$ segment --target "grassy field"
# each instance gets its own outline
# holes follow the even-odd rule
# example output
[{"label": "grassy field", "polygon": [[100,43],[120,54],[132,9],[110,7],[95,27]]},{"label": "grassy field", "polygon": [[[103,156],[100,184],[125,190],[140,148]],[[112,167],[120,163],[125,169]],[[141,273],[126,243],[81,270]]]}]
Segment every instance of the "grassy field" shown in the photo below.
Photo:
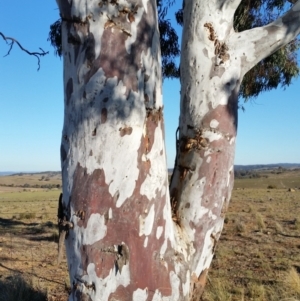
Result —
[{"label": "grassy field", "polygon": [[[216,251],[210,271],[207,286],[202,301],[289,301],[300,300],[300,174],[300,170],[275,170],[261,172],[257,175],[246,175],[243,179],[236,179],[231,202],[226,216],[224,229]],[[66,261],[65,257],[61,264],[57,266],[57,204],[60,191],[56,186],[60,184],[61,179],[58,174],[53,175],[47,173],[34,175],[21,175],[0,177],[0,292],[0,301],[34,300],[39,301],[58,301],[67,300],[67,290],[69,286]],[[15,292],[17,288],[22,291],[20,297],[10,296],[8,292]],[[50,188],[41,188],[46,183]]]},{"label": "grassy field", "polygon": [[58,239],[57,218],[57,208],[58,200],[61,190],[57,185],[61,185],[61,179],[59,175],[50,173],[43,174],[32,174],[8,176],[0,177],[0,292],[0,301],[66,301],[68,295],[66,289],[68,286],[67,266],[65,258],[59,266],[57,264],[57,243]]},{"label": "grassy field", "polygon": [[261,178],[236,179],[229,210],[226,216],[224,227],[209,274],[209,280],[202,301],[242,301],[246,300],[265,301],[293,301],[300,300],[300,195],[300,170],[292,171],[287,170],[281,173],[274,172],[260,173]]},{"label": "grassy field", "polygon": [[24,173],[7,176],[4,176],[0,177],[0,185],[15,186],[23,186],[27,184],[30,186],[40,185],[39,186],[50,184],[57,185],[61,185],[61,177],[60,173],[56,172],[46,172],[44,173],[34,173],[36,174],[28,173]]}]

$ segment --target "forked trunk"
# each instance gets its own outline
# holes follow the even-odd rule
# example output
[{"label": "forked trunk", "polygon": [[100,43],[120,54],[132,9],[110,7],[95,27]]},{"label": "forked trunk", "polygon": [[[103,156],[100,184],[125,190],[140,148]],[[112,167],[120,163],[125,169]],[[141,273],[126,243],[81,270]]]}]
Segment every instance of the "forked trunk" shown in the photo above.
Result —
[{"label": "forked trunk", "polygon": [[[61,151],[63,186],[63,197],[59,214],[61,230],[66,236],[67,257],[72,289],[69,301],[89,300],[98,301],[192,301],[199,300],[205,284],[205,280],[223,225],[223,219],[230,197],[233,181],[233,170],[237,117],[237,98],[242,77],[255,63],[281,46],[275,40],[287,42],[274,28],[279,24],[241,34],[234,32],[232,26],[233,14],[240,0],[185,1],[181,69],[181,109],[176,163],[170,187],[171,200],[169,194],[164,135],[159,38],[157,23],[156,0],[106,0],[100,1],[58,0],[62,21],[64,68],[65,107]],[[268,45],[268,51],[261,50]]]}]

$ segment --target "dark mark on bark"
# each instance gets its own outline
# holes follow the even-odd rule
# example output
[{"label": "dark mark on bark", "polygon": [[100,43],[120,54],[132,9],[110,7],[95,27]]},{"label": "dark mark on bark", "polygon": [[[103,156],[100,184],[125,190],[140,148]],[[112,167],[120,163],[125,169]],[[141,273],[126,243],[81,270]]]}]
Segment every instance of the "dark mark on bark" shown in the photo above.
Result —
[{"label": "dark mark on bark", "polygon": [[74,215],[80,218],[80,220],[85,220],[85,211],[83,210],[79,210],[75,212]]},{"label": "dark mark on bark", "polygon": [[211,236],[210,236],[213,242],[212,254],[213,253],[215,253],[215,251],[218,239],[217,240],[216,234],[215,236],[212,232]]},{"label": "dark mark on bark", "polygon": [[95,59],[96,54],[95,53],[95,41],[94,36],[90,31],[88,35],[88,36],[85,42],[86,49],[85,54],[88,66],[91,67]]},{"label": "dark mark on bark", "polygon": [[83,292],[82,292],[76,288],[75,297],[76,299],[74,300],[79,301],[92,301],[91,297]]},{"label": "dark mark on bark", "polygon": [[61,193],[59,198],[58,205],[58,211],[57,215],[58,219],[59,237],[58,246],[58,260],[57,258],[58,265],[61,261],[63,252],[62,254],[62,252],[65,238],[67,238],[69,230],[73,228],[73,223],[72,223],[69,221],[67,221],[67,217],[65,213],[65,208],[63,204],[63,194]]},{"label": "dark mark on bark", "polygon": [[64,16],[62,17],[62,21],[64,21],[71,24],[76,24],[85,25],[89,22],[85,21],[84,21],[78,17],[74,16],[71,17],[71,18]]},{"label": "dark mark on bark", "polygon": [[68,43],[75,45],[79,45],[81,44],[81,40],[78,34],[76,33],[69,33],[68,36]]},{"label": "dark mark on bark", "polygon": [[101,248],[101,252],[113,255],[115,256],[115,261],[116,275],[118,271],[121,274],[123,266],[127,264],[129,260],[129,250],[128,246],[123,243],[122,244]]},{"label": "dark mark on bark", "polygon": [[61,145],[60,149],[60,153],[62,162],[64,162],[66,160],[67,156],[66,150],[65,149],[63,145]]},{"label": "dark mark on bark", "polygon": [[106,224],[108,222],[109,218],[109,210],[108,210],[104,213],[104,217]]},{"label": "dark mark on bark", "polygon": [[115,259],[116,274],[119,270],[120,274],[121,274],[123,266],[127,264],[129,260],[129,251],[128,247],[124,244],[120,244],[122,245],[118,245],[117,248],[116,261]]},{"label": "dark mark on bark", "polygon": [[119,198],[120,194],[118,189],[116,192],[117,193],[115,193],[113,198],[115,203],[116,203]]},{"label": "dark mark on bark", "polygon": [[67,105],[69,105],[70,99],[73,92],[73,82],[72,78],[69,78],[69,79],[66,86],[66,97]]},{"label": "dark mark on bark", "polygon": [[108,113],[106,108],[103,108],[101,111],[101,123],[104,124],[107,120],[107,113]]},{"label": "dark mark on bark", "polygon": [[144,82],[147,82],[149,80],[150,76],[149,75],[145,73],[144,76]]},{"label": "dark mark on bark", "polygon": [[144,94],[144,98],[145,102],[149,102],[149,98],[147,94]]},{"label": "dark mark on bark", "polygon": [[175,222],[179,225],[180,225],[180,218],[178,212],[178,204],[179,206],[178,197],[178,189],[176,188],[172,188],[170,195],[171,208],[172,214],[172,220]]}]

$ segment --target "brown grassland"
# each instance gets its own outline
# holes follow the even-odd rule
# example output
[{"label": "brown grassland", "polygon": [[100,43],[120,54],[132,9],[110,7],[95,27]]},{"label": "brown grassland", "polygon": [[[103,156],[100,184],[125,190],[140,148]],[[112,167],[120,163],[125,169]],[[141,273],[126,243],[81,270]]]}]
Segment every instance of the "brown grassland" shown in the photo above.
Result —
[{"label": "brown grassland", "polygon": [[[209,274],[206,289],[201,301],[244,301],[248,300],[263,301],[300,301],[300,170],[281,170],[262,171],[247,174],[242,178],[236,179],[232,197],[225,220],[224,229],[220,238]],[[58,174],[39,174],[0,176],[0,301],[58,301],[67,300],[69,286],[66,257],[59,266],[57,260],[57,242],[58,238],[57,219],[57,206],[60,189],[61,179]]]}]

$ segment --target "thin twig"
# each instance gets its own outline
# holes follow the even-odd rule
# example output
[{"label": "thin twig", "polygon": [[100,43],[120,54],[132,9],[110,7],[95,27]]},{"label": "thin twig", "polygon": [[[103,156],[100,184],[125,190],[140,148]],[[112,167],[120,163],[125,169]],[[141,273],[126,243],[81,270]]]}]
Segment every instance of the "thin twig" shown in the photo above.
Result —
[{"label": "thin twig", "polygon": [[47,55],[49,52],[47,51],[46,53],[42,48],[38,48],[42,51],[40,52],[31,52],[24,48],[16,39],[9,37],[5,36],[2,32],[0,32],[0,36],[4,39],[9,46],[9,49],[6,55],[4,55],[4,57],[9,55],[15,43],[18,45],[21,50],[25,52],[29,55],[35,56],[37,58],[38,62],[38,71],[40,68],[40,57],[43,56]]}]

